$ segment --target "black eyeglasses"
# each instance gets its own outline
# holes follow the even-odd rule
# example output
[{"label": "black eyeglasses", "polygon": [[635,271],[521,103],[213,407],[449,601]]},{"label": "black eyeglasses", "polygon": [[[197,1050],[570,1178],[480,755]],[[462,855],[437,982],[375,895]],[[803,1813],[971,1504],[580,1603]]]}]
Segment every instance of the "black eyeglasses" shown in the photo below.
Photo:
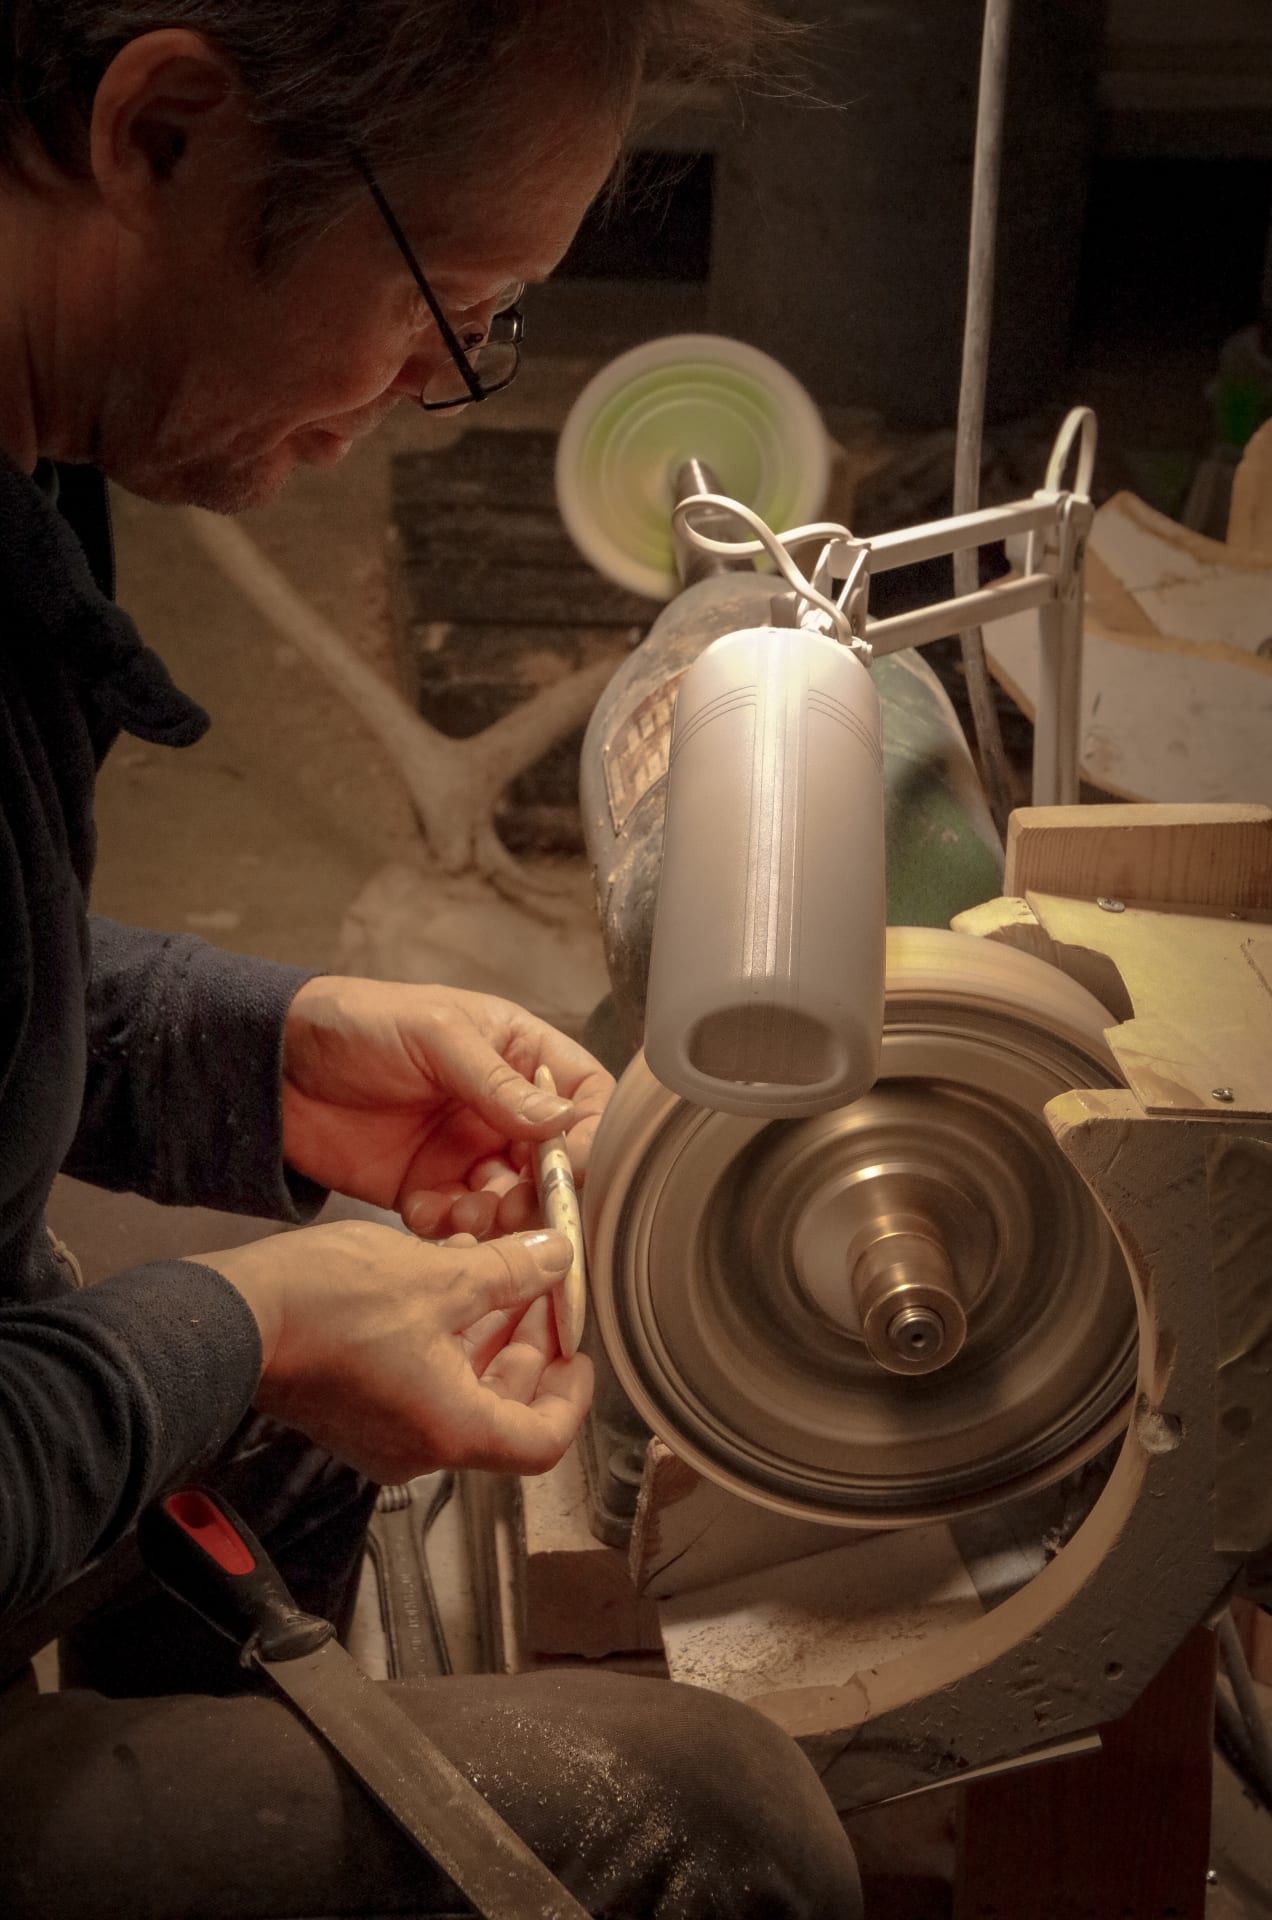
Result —
[{"label": "black eyeglasses", "polygon": [[481,401],[507,388],[518,375],[525,321],[520,307],[525,285],[515,282],[500,294],[488,329],[461,337],[453,329],[426,278],[401,225],[365,159],[355,151],[354,162],[416,284],[453,363],[432,376],[417,398],[423,410],[447,411]]}]

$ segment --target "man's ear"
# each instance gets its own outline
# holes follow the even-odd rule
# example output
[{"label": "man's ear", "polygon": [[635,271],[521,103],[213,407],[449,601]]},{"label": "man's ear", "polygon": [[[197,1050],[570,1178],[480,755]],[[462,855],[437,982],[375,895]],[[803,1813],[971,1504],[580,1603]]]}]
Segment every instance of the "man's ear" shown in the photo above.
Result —
[{"label": "man's ear", "polygon": [[140,233],[164,211],[164,188],[181,173],[203,172],[202,161],[215,157],[223,168],[228,146],[239,146],[247,137],[241,93],[233,63],[204,36],[181,29],[164,29],[141,35],[124,46],[103,75],[93,102],[90,144],[91,169],[101,197],[123,226]]}]

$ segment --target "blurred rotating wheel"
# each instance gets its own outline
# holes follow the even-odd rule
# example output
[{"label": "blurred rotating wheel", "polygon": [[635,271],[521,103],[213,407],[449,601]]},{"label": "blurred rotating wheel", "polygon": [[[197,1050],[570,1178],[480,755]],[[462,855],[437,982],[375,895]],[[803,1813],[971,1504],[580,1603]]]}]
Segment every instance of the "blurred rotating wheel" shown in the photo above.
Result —
[{"label": "blurred rotating wheel", "polygon": [[656,1435],[700,1472],[749,1499],[787,1513],[869,1528],[920,1523],[996,1504],[1060,1479],[1111,1440],[1125,1423],[1137,1365],[1134,1294],[1119,1248],[1096,1204],[1053,1140],[1042,1114],[1047,1101],[1068,1089],[1119,1084],[1102,1032],[1112,1019],[1096,999],[1053,967],[1002,945],[936,929],[890,929],[883,1061],[877,1086],[854,1105],[810,1120],[759,1123],[690,1107],[660,1086],[639,1054],[622,1079],[600,1131],[585,1192],[593,1303],[605,1349],[623,1388]]},{"label": "blurred rotating wheel", "polygon": [[671,521],[674,476],[685,460],[699,459],[711,470],[724,493],[747,502],[772,526],[782,530],[815,518],[822,509],[830,474],[830,442],[813,400],[791,374],[769,356],[742,342],[715,335],[677,335],[644,343],[616,358],[593,377],[573,405],[559,440],[556,467],[556,499],[567,530],[582,554],[606,577],[639,594],[666,600],[680,591]]}]

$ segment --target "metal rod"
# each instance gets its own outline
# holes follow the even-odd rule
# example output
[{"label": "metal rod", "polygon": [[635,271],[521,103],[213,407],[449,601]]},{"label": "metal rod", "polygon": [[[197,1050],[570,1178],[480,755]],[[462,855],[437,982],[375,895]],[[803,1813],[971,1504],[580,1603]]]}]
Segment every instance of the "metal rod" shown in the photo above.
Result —
[{"label": "metal rod", "polygon": [[[880,535],[862,543],[869,547],[871,575],[955,553],[962,548],[976,548],[1018,535],[1060,528],[1060,499],[1024,500],[955,516]],[[836,578],[846,578],[859,550],[857,543],[833,542],[829,559],[830,570]]]},{"label": "metal rod", "polygon": [[[678,523],[672,523],[676,568],[683,589],[703,579],[733,572],[754,570],[752,558],[710,554],[702,550],[687,538]],[[698,494],[719,494],[723,491],[718,476],[708,464],[694,457],[683,462],[675,472],[673,490],[676,505]],[[692,513],[693,525],[706,534],[728,539],[736,536],[736,526],[728,515],[716,509],[701,507]]]},{"label": "metal rod", "polygon": [[1055,607],[1056,581],[1052,574],[1034,574],[968,595],[877,621],[867,619],[865,636],[877,657],[959,633],[970,619],[985,623],[1020,612]]},{"label": "metal rod", "polygon": [[[1004,134],[1008,58],[1013,0],[987,0],[982,44],[972,198],[967,299],[956,442],[953,504],[956,515],[972,510],[978,505],[994,298],[996,242]],[[961,632],[962,654],[977,743],[992,813],[1001,832],[1005,832],[1010,803],[1010,779],[981,633],[974,624]],[[980,585],[977,564],[973,553],[963,549],[954,556],[955,589],[959,595],[970,595]]]}]

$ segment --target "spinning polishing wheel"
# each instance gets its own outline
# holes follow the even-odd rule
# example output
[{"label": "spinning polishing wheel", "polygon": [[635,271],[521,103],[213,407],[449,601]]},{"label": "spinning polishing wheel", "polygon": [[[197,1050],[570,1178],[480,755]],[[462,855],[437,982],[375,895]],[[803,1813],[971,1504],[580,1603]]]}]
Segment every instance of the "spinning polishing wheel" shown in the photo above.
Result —
[{"label": "spinning polishing wheel", "polygon": [[936,929],[895,929],[888,932],[887,1005],[880,1080],[853,1105],[809,1120],[754,1122],[691,1107],[658,1085],[639,1054],[621,1081],[599,1134],[585,1194],[595,1314],[610,1362],[640,1414],[677,1455],[731,1490],[778,1511],[868,1528],[906,1525],[990,1505],[1057,1480],[1113,1438],[1124,1424],[1137,1366],[1133,1294],[1118,1245],[1090,1195],[1055,1143],[1042,1116],[1046,1101],[1069,1089],[1118,1084],[1103,1034],[1111,1016],[1088,992],[1046,963],[998,944]]},{"label": "spinning polishing wheel", "polygon": [[695,458],[711,470],[722,491],[751,505],[770,525],[783,529],[818,516],[829,476],[830,445],[815,405],[795,378],[764,353],[728,338],[682,334],[647,343],[615,359],[588,384],[572,409],[559,443],[556,476],[558,502],[566,527],[580,550],[602,574],[635,592],[665,600],[678,591],[671,527],[674,474],[684,461]]}]

